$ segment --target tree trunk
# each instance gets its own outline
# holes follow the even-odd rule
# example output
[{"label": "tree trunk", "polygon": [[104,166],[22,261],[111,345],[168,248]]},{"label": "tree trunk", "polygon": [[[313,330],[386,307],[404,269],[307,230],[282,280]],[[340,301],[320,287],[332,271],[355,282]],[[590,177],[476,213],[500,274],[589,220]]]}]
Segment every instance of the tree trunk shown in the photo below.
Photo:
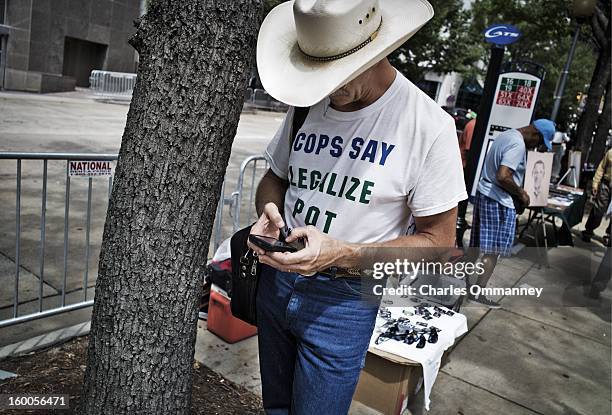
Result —
[{"label": "tree trunk", "polygon": [[604,106],[597,123],[597,129],[589,155],[589,161],[591,164],[596,166],[603,157],[606,149],[606,143],[609,133],[609,131],[612,127],[612,115],[611,96],[612,98],[611,89],[611,84],[608,80],[604,102]]},{"label": "tree trunk", "polygon": [[[600,51],[589,89],[585,107],[580,119],[577,130],[576,141],[577,149],[581,150],[584,159],[590,147],[599,114],[599,109],[606,85],[610,77],[611,54],[610,49],[610,41]],[[605,33],[609,33],[610,28],[609,24]]]},{"label": "tree trunk", "polygon": [[261,19],[261,0],[153,0],[131,43],[141,53],[138,78],[125,128],[104,230],[89,342],[88,363],[84,379],[81,414],[186,414],[190,412],[193,361],[199,300],[212,225],[222,182],[241,111],[247,76],[253,61],[257,30]]}]

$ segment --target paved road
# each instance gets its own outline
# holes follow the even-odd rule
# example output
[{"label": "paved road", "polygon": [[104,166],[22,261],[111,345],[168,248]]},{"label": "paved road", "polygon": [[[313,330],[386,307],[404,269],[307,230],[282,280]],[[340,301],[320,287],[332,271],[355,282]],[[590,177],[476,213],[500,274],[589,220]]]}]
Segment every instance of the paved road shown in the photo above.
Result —
[{"label": "paved road", "polygon": [[[66,173],[65,162],[49,160],[45,234],[44,272],[41,285],[41,227],[42,173],[43,165],[41,161],[23,161],[21,177],[21,216],[19,303],[37,298],[42,285],[43,297],[62,293],[66,273],[66,293],[81,291],[79,295],[70,296],[67,303],[83,297],[82,286],[94,287],[100,245],[107,206],[109,181],[104,178],[92,179],[92,203],[90,245],[90,259],[87,267],[85,252],[88,178],[71,178],[70,183],[67,265],[64,264],[64,232]],[[77,92],[45,95],[18,93],[0,93],[0,151],[110,153],[116,154],[119,150],[128,109],[127,105],[96,102],[86,89]],[[0,160],[0,245],[0,313],[7,312],[6,307],[13,304],[14,298],[16,211],[16,161]],[[246,157],[261,154],[267,143],[282,121],[283,114],[265,112],[244,113],[241,117],[226,176],[226,198],[235,189],[240,164]],[[229,236],[231,223],[227,206],[224,211],[224,236]],[[60,298],[45,300],[45,304],[59,304]],[[249,221],[243,209],[243,223]],[[251,181],[247,175],[246,186],[250,187]],[[242,205],[247,209],[248,199]]]}]

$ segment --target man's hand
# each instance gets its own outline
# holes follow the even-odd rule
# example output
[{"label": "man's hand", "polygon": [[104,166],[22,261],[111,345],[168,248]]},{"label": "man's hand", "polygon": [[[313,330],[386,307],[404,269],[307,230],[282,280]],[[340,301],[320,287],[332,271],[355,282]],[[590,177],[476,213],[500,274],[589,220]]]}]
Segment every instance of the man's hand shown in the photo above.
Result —
[{"label": "man's hand", "polygon": [[[279,238],[280,230],[285,224],[276,204],[270,202],[265,205],[262,214],[256,223],[252,226],[250,234],[252,234],[271,237],[277,239]],[[246,245],[259,255],[265,255],[266,253],[263,249],[254,245],[249,240]]]},{"label": "man's hand", "polygon": [[530,202],[530,198],[528,194],[525,190],[521,189],[521,192],[519,198],[525,207],[529,206]]},{"label": "man's hand", "polygon": [[313,226],[307,226],[293,229],[290,235],[286,240],[291,243],[299,238],[303,238],[305,243],[305,248],[299,251],[293,253],[283,252],[269,252],[259,258],[259,261],[279,270],[287,272],[295,272],[306,276],[313,275],[317,272],[332,266],[339,256],[342,248],[342,242],[331,238],[321,232]]}]

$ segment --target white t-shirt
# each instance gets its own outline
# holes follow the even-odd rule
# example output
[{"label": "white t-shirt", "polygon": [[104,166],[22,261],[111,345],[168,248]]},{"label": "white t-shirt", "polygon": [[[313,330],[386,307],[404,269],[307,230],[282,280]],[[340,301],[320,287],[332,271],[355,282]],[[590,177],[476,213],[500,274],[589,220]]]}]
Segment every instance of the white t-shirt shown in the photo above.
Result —
[{"label": "white t-shirt", "polygon": [[285,198],[284,214],[287,224],[293,228],[312,224],[333,238],[356,243],[366,243],[387,241],[409,233],[412,223],[411,214],[417,217],[434,215],[448,210],[467,198],[457,137],[453,119],[422,91],[398,72],[390,88],[377,101],[359,111],[341,112],[330,107],[328,98],[312,106],[290,149],[290,133],[294,110],[290,108],[282,125],[267,148],[265,155],[273,172],[290,183]]}]

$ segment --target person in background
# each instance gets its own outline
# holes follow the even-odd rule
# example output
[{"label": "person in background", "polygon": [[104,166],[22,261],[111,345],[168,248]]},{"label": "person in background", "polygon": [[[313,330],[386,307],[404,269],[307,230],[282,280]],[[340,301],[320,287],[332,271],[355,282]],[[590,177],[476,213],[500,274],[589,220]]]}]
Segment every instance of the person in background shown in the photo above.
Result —
[{"label": "person in background", "polygon": [[[529,195],[521,187],[525,173],[526,155],[527,149],[533,149],[543,144],[550,150],[552,137],[555,131],[555,124],[551,120],[540,119],[525,127],[507,130],[497,136],[486,155],[474,203],[473,220],[469,247],[480,247],[485,272],[480,276],[475,284],[485,288],[497,263],[499,255],[510,256],[516,228],[516,211],[513,198],[518,199],[524,206],[528,206],[530,201]],[[476,302],[491,308],[500,308],[499,304],[481,295],[477,297],[467,297],[472,302]]]},{"label": "person in background", "polygon": [[552,151],[554,154],[552,172],[552,180],[555,184],[561,176],[561,163],[566,151],[566,143],[570,141],[570,139],[567,133],[560,131],[556,131],[553,137],[552,142]]},{"label": "person in background", "polygon": [[[604,290],[612,277],[612,258],[610,254],[611,248],[610,237],[606,242],[606,249],[604,255],[597,272],[593,278],[590,285],[590,289],[588,293],[588,296],[594,299],[599,299],[603,290]],[[612,212],[612,201],[608,206],[606,216],[611,220]]]},{"label": "person in background", "polygon": [[[599,164],[592,181],[592,207],[589,216],[585,225],[585,229],[582,233],[582,239],[586,242],[590,242],[595,230],[601,223],[611,199],[610,194],[610,186],[612,163],[612,149],[609,149]],[[604,239],[604,245],[609,245],[611,224],[609,222]]]},{"label": "person in background", "polygon": [[472,138],[476,121],[476,113],[472,111],[468,111],[468,118],[472,118],[467,123],[464,128],[463,132],[459,138],[459,144],[460,150],[463,167],[465,170],[467,163],[467,155],[471,146]]}]

